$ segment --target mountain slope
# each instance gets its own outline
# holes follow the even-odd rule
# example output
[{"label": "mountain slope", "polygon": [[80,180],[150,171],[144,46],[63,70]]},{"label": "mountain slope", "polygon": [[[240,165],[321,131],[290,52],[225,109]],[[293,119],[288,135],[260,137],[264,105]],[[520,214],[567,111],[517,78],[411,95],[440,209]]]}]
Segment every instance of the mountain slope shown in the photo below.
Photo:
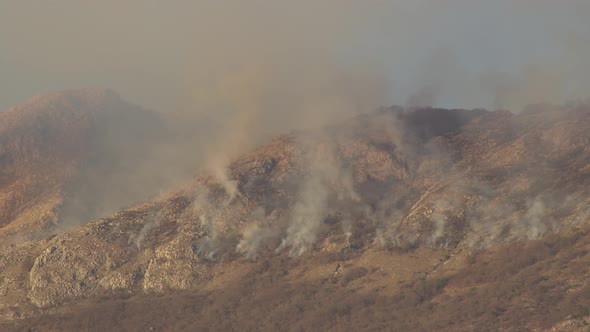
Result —
[{"label": "mountain slope", "polygon": [[590,106],[569,105],[561,107],[540,106],[516,115],[503,111],[424,109],[406,110],[394,107],[351,119],[319,131],[297,132],[280,137],[232,162],[217,178],[203,173],[182,189],[45,240],[9,246],[0,254],[2,313],[8,328],[83,329],[134,329],[191,330],[197,328],[255,330],[315,329],[328,330],[388,329],[397,330],[582,330],[588,326],[590,256],[588,174],[590,127]]},{"label": "mountain slope", "polygon": [[147,158],[150,145],[154,145],[158,138],[153,134],[165,130],[162,121],[156,114],[125,102],[111,90],[86,89],[57,92],[36,97],[0,114],[0,239],[15,239],[41,235],[57,226],[78,225],[107,213],[111,213],[135,199],[145,199],[146,195],[124,195],[119,192],[128,190],[129,182],[126,178],[132,176],[140,164]]}]

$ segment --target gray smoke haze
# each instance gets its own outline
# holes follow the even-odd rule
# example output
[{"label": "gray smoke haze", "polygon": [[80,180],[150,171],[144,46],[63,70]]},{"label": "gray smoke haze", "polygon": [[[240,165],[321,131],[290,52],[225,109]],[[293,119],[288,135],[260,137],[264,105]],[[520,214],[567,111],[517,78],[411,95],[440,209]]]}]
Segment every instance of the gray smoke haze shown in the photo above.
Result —
[{"label": "gray smoke haze", "polygon": [[[208,95],[228,76],[235,77],[265,67],[253,92],[271,94],[273,89],[302,93],[301,86],[316,81],[308,75],[315,74],[341,87],[343,78],[354,72],[377,72],[389,85],[385,87],[387,104],[435,104],[447,107],[503,107],[517,110],[539,98],[556,103],[565,99],[587,97],[590,24],[586,18],[590,12],[590,5],[586,0],[555,1],[550,0],[490,1],[453,0],[385,1],[324,0],[282,1],[154,1],[132,0],[123,2],[111,0],[90,3],[71,0],[42,1],[7,1],[0,3],[0,74],[0,109],[5,109],[38,93],[75,87],[98,86],[113,88],[132,101],[157,110],[212,112],[219,100]],[[324,66],[339,67],[334,75],[327,75]]]},{"label": "gray smoke haze", "polygon": [[574,0],[563,3],[545,0],[502,1],[488,2],[457,0],[441,3],[437,1],[375,1],[331,0],[222,2],[209,0],[188,1],[106,1],[86,3],[70,0],[47,2],[4,1],[0,6],[0,37],[3,47],[0,57],[0,110],[36,94],[69,87],[100,86],[112,88],[131,101],[173,116],[174,128],[180,135],[175,144],[161,148],[159,158],[167,160],[193,154],[185,164],[205,169],[221,181],[229,192],[236,192],[226,168],[230,160],[275,135],[295,129],[317,127],[351,114],[370,111],[384,105],[484,107],[521,109],[524,104],[585,97],[590,75],[588,64],[590,26],[585,19],[590,7],[584,0]]}]

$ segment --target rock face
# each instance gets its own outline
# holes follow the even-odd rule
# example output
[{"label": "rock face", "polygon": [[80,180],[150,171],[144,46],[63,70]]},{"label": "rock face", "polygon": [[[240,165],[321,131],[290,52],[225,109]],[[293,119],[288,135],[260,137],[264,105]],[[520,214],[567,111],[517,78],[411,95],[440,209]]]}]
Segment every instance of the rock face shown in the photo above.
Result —
[{"label": "rock face", "polygon": [[[529,330],[540,329],[569,330],[587,323],[590,288],[587,277],[590,260],[590,216],[589,173],[590,108],[587,104],[558,107],[538,107],[516,115],[502,111],[391,108],[350,119],[319,131],[297,132],[282,136],[236,160],[216,174],[228,174],[224,179],[202,174],[178,191],[40,241],[14,245],[0,255],[4,317],[11,318],[6,327],[39,326],[50,328],[81,328],[75,323],[92,321],[96,326],[113,327],[91,318],[96,309],[118,327],[169,329],[231,329],[278,330],[298,328],[333,329],[463,330],[484,329]],[[124,316],[114,314],[118,303],[123,303]],[[67,314],[79,317],[66,323],[59,317]],[[149,313],[157,295],[160,310]]]}]

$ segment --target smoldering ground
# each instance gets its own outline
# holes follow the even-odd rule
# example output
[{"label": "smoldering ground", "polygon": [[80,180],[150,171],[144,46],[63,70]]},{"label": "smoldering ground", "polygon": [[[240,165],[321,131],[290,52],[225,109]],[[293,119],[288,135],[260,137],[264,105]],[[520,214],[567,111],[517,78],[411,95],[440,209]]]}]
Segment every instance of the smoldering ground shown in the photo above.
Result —
[{"label": "smoldering ground", "polygon": [[[516,241],[534,239],[572,226],[565,219],[579,219],[585,196],[566,194],[555,190],[552,182],[545,179],[547,173],[560,169],[549,168],[545,165],[536,167],[537,153],[512,161],[516,170],[526,167],[527,171],[507,172],[508,182],[496,182],[502,179],[485,175],[495,169],[485,165],[482,174],[460,163],[449,146],[462,127],[481,116],[494,115],[487,111],[450,111],[472,118],[468,122],[463,116],[452,116],[455,128],[440,120],[426,131],[420,112],[445,112],[445,110],[425,109],[404,110],[395,108],[389,110],[359,117],[345,125],[298,133],[292,140],[295,147],[293,173],[281,173],[282,177],[292,178],[279,191],[285,192],[285,204],[277,204],[277,200],[259,196],[256,185],[238,186],[239,195],[226,194],[224,209],[242,210],[249,204],[256,206],[252,213],[238,219],[229,218],[222,224],[233,229],[225,233],[223,249],[226,255],[236,253],[254,260],[264,252],[285,253],[291,256],[300,256],[315,248],[330,237],[343,238],[342,248],[354,250],[368,246],[379,248],[409,248],[420,246],[439,248],[452,248],[459,246],[478,248],[501,245]],[[257,176],[258,167],[250,173],[237,172],[245,178],[231,178],[238,183],[247,183],[250,176]],[[230,175],[251,162],[245,159],[229,165]],[[268,177],[274,177],[276,170],[264,167],[260,169]],[[507,127],[508,136],[496,138],[501,142],[516,135]],[[531,114],[515,116],[515,124]],[[261,167],[269,154],[256,161]],[[531,134],[524,130],[515,134],[527,137]],[[364,121],[375,116],[379,121]],[[508,149],[518,143],[508,143]],[[552,149],[547,143],[542,149]]]}]

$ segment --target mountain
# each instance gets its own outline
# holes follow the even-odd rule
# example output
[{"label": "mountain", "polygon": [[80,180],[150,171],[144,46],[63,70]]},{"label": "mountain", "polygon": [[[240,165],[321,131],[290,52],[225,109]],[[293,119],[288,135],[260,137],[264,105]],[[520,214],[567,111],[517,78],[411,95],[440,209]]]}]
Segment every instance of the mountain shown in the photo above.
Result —
[{"label": "mountain", "polygon": [[[181,188],[45,239],[5,245],[0,252],[0,315],[5,330],[313,330],[520,331],[524,330],[585,331],[590,325],[590,223],[589,175],[590,105],[570,104],[562,106],[536,105],[518,114],[502,111],[391,107],[341,121],[320,130],[298,131],[284,135],[234,160],[227,168],[201,173]],[[116,192],[115,184],[107,183],[103,192]],[[71,157],[55,157],[62,166]],[[46,169],[53,177],[60,166]],[[22,153],[27,159],[37,154],[27,151]],[[47,194],[55,191],[43,182]]]},{"label": "mountain", "polygon": [[77,225],[115,212],[122,207],[147,199],[157,194],[163,185],[172,183],[151,169],[158,166],[158,153],[170,139],[169,129],[160,115],[124,101],[113,91],[102,89],[81,89],[51,93],[32,98],[0,115],[0,241],[8,242],[42,237],[55,230]]}]

